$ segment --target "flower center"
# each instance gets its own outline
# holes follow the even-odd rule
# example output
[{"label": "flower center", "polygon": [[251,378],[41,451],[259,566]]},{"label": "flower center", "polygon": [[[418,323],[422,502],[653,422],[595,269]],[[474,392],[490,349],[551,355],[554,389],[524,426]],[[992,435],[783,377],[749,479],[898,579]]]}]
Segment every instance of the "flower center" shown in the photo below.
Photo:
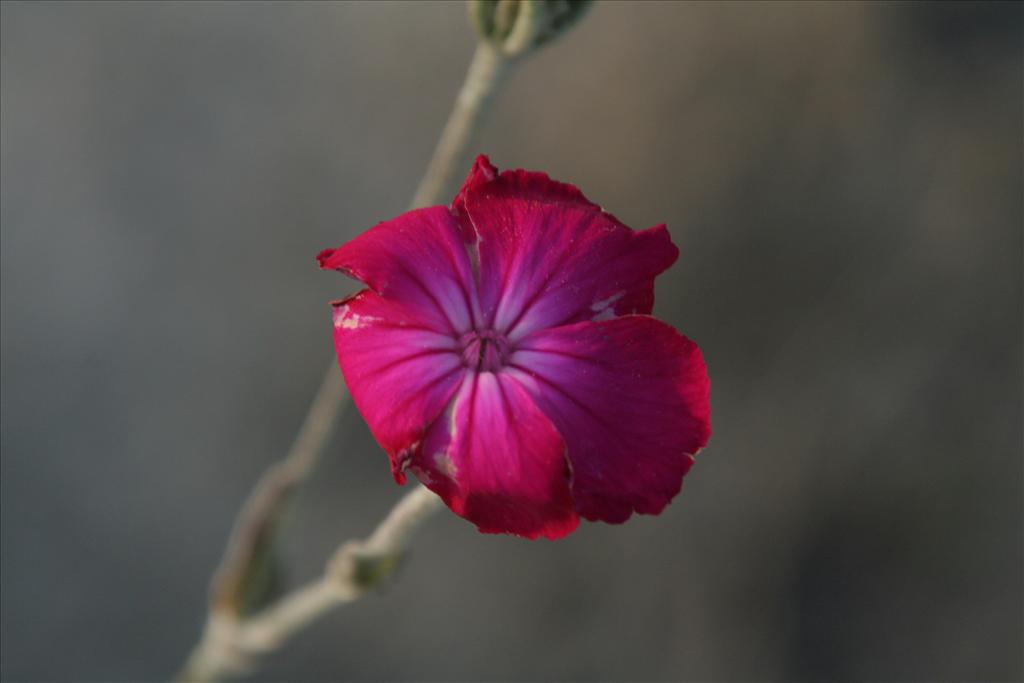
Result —
[{"label": "flower center", "polygon": [[462,355],[463,363],[468,367],[476,370],[493,372],[500,369],[504,364],[510,352],[509,344],[503,335],[492,330],[472,330],[462,335],[459,341],[462,347]]}]

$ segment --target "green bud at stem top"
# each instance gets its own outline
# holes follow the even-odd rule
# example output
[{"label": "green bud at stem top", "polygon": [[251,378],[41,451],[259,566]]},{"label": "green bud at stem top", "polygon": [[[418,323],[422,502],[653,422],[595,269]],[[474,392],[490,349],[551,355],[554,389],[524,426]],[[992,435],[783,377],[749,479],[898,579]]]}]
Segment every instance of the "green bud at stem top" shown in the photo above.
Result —
[{"label": "green bud at stem top", "polygon": [[592,3],[592,0],[469,0],[468,7],[471,20],[481,40],[492,44],[507,57],[521,56],[564,33],[570,26],[582,16]]}]

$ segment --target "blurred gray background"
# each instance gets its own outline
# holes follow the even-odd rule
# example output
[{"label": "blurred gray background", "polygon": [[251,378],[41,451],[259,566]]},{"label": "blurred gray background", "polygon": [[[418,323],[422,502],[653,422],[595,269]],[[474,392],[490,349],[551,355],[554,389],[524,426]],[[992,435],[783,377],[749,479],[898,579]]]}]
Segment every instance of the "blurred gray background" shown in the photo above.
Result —
[{"label": "blurred gray background", "polygon": [[[409,564],[388,590],[329,616],[270,658],[259,680],[906,680],[1020,680],[1022,673],[1022,8],[1021,4],[604,3],[568,36],[522,65],[503,90],[478,145],[501,167],[528,167],[569,180],[636,229],[666,221],[683,255],[659,281],[656,313],[701,343],[712,374],[714,437],[667,512],[616,527],[588,524],[558,544],[483,535],[453,514],[440,514],[417,537]],[[207,584],[237,509],[261,471],[286,451],[332,352],[328,301],[354,290],[353,282],[315,268],[313,255],[405,210],[459,86],[474,44],[462,4],[2,3],[2,677],[7,680],[150,681],[171,676],[199,634]],[[351,411],[293,515],[283,550],[292,583],[312,578],[339,540],[366,533],[401,494],[361,419]]]}]

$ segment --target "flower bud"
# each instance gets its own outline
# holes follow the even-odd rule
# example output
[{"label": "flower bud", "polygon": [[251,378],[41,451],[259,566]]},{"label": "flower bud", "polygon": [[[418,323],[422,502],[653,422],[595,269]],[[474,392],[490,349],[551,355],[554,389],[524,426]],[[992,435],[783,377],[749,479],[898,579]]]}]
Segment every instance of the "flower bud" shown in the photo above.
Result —
[{"label": "flower bud", "polygon": [[494,45],[500,52],[510,57],[522,55],[560,35],[582,16],[592,3],[592,0],[469,0],[468,7],[471,20],[481,39]]}]

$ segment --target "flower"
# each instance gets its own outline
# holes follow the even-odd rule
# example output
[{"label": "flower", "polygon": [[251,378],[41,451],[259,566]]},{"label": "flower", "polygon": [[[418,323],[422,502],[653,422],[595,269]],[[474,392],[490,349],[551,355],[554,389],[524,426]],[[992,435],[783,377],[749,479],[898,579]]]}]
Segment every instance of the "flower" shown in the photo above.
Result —
[{"label": "flower", "polygon": [[354,401],[388,456],[396,482],[404,485],[406,469],[483,532],[556,539],[576,529],[580,518],[621,524],[634,513],[659,514],[681,489],[682,480],[710,435],[709,381],[699,347],[667,324],[651,317],[654,278],[677,260],[678,252],[663,224],[637,233],[585,198],[576,187],[551,180],[546,174],[516,170],[499,173],[485,156],[479,156],[452,205],[417,209],[380,224],[339,248],[320,253],[320,267],[338,270],[366,284],[368,288],[333,304],[334,338],[340,365]]}]

